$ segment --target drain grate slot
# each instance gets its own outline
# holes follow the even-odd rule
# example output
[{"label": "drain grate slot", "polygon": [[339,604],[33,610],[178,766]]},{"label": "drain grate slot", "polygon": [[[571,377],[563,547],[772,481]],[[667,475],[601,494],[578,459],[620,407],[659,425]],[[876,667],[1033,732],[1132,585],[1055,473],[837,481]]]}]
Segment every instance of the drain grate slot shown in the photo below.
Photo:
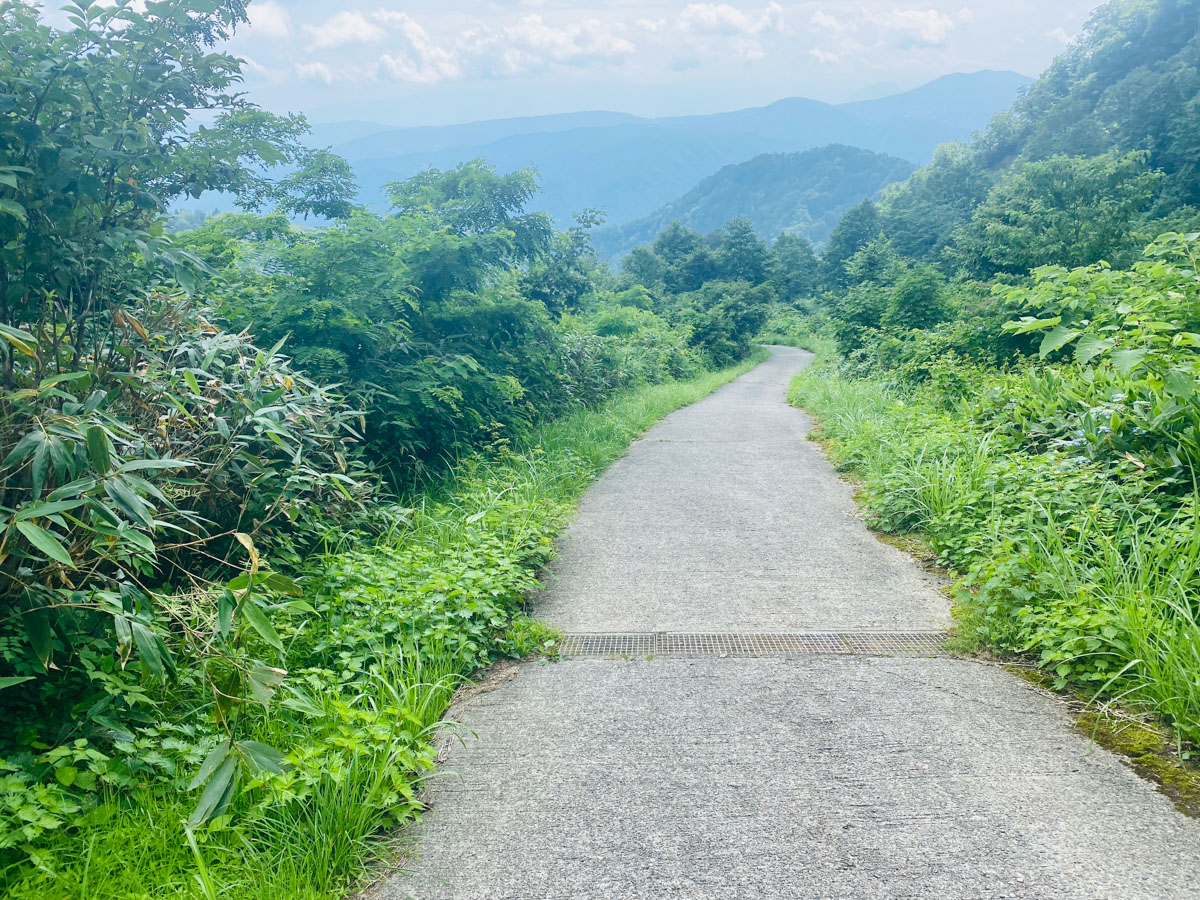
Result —
[{"label": "drain grate slot", "polygon": [[930,632],[833,632],[743,633],[664,632],[652,633],[578,633],[565,635],[560,650],[565,657],[744,657],[783,656],[802,654],[824,654],[890,656],[907,655],[932,656],[942,651],[949,636],[946,631]]}]

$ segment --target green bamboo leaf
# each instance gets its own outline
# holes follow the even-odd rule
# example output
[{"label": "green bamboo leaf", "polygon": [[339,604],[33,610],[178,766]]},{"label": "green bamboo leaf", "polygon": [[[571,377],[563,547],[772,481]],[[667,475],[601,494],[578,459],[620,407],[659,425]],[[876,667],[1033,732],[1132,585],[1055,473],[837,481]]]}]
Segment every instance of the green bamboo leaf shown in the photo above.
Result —
[{"label": "green bamboo leaf", "polygon": [[284,770],[283,762],[284,754],[272,746],[256,741],[242,741],[237,744],[238,749],[255,770],[270,772],[276,774],[283,774]]},{"label": "green bamboo leaf", "polygon": [[194,374],[190,371],[184,369],[183,376],[189,387],[196,396],[202,396],[202,392],[199,384]]},{"label": "green bamboo leaf", "polygon": [[187,790],[195,790],[206,783],[227,756],[231,748],[230,740],[224,740],[215,747],[208,755],[188,786]]},{"label": "green bamboo leaf", "polygon": [[37,448],[45,439],[45,433],[38,429],[25,434],[6,458],[3,464],[5,468],[18,464],[34,453]]},{"label": "green bamboo leaf", "polygon": [[152,527],[153,520],[148,511],[146,505],[127,482],[119,478],[113,478],[105,482],[105,490],[108,495],[126,515],[132,521],[146,527]]},{"label": "green bamboo leaf", "polygon": [[55,561],[70,568],[76,567],[66,547],[54,535],[42,528],[30,522],[21,521],[14,524],[17,530],[36,548]]},{"label": "green bamboo leaf", "polygon": [[14,514],[14,521],[20,521],[53,515],[72,510],[86,503],[86,497],[72,500],[51,501],[31,504],[23,507]]},{"label": "green bamboo leaf", "polygon": [[228,805],[236,783],[237,757],[230,755],[223,759],[210,778],[189,820],[189,825],[194,828],[221,813]]},{"label": "green bamboo leaf", "polygon": [[266,615],[252,600],[248,600],[241,605],[240,610],[245,619],[251,626],[267,643],[281,652],[284,648],[278,634]]},{"label": "green bamboo leaf", "polygon": [[42,492],[51,461],[48,441],[42,441],[38,446],[34,454],[30,474],[32,495],[35,500],[39,498]]},{"label": "green bamboo leaf", "polygon": [[148,626],[136,621],[130,621],[133,638],[139,651],[154,674],[161,679],[165,679],[168,674],[174,674],[175,666],[173,657],[161,636],[152,631]]},{"label": "green bamboo leaf", "polygon": [[89,459],[94,469],[101,474],[106,474],[111,467],[111,447],[103,428],[98,425],[92,425],[87,429],[86,438]]},{"label": "green bamboo leaf", "polygon": [[9,676],[5,677],[0,677],[0,690],[14,686],[34,679],[34,676]]}]

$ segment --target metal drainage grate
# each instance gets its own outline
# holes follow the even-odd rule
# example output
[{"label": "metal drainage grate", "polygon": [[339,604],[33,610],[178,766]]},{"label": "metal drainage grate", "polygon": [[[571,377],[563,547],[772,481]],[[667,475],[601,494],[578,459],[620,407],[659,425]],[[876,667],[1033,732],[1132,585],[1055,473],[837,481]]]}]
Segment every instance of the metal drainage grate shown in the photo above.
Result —
[{"label": "metal drainage grate", "polygon": [[614,633],[566,634],[561,645],[561,654],[566,657],[644,657],[655,656],[678,657],[753,657],[801,654],[829,654],[886,656],[905,655],[934,655],[943,650],[948,637],[948,632],[891,632],[755,633]]}]

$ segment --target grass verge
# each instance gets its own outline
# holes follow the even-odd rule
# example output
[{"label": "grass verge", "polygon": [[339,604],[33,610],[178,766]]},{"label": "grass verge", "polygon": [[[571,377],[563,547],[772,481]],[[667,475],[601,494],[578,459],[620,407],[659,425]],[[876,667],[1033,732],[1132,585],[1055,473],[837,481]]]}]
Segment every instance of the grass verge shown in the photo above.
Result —
[{"label": "grass verge", "polygon": [[[920,536],[955,580],[956,651],[988,653],[1034,665],[1045,684],[1079,699],[1077,713],[1100,742],[1125,755],[1139,768],[1180,795],[1192,796],[1200,785],[1195,759],[1200,730],[1200,622],[1195,590],[1200,581],[1200,525],[1195,498],[1168,498],[1134,474],[1119,480],[1087,460],[1051,449],[1037,453],[981,425],[976,399],[989,385],[973,383],[962,393],[948,393],[934,383],[904,388],[879,378],[842,377],[828,354],[791,384],[788,401],[813,412],[820,424],[818,438],[838,467],[854,476],[869,525],[885,533]],[[1127,753],[1128,736],[1157,735],[1153,754],[1144,739]]]},{"label": "grass verge", "polygon": [[[240,746],[268,745],[286,750],[279,766],[249,769],[233,786],[220,814],[204,825],[186,826],[200,791],[186,789],[198,765],[222,737],[204,722],[208,707],[187,690],[161,700],[158,713],[172,724],[158,749],[163,772],[134,779],[128,790],[106,792],[75,828],[54,831],[38,844],[0,850],[0,891],[8,900],[91,900],[95,898],[237,898],[241,900],[324,900],[343,896],[357,884],[372,860],[388,857],[397,827],[420,816],[420,783],[435,767],[433,739],[448,704],[463,680],[492,661],[553,649],[555,633],[524,615],[524,600],[553,551],[553,538],[568,522],[583,491],[636,437],[668,413],[700,399],[760,363],[768,354],[760,349],[742,365],[689,380],[642,387],[540,428],[520,447],[466,461],[430,493],[379,509],[364,532],[335,536],[322,558],[311,560],[303,580],[308,608],[280,618],[281,666],[289,675],[270,704],[239,710],[236,738]],[[88,761],[80,759],[70,770],[87,772]]]}]

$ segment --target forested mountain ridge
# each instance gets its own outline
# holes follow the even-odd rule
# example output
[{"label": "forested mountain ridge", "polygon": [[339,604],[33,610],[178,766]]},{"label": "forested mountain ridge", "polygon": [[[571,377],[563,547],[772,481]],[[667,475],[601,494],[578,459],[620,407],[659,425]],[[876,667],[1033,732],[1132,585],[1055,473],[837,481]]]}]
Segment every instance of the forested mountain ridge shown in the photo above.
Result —
[{"label": "forested mountain ridge", "polygon": [[862,199],[874,199],[886,185],[908,178],[916,167],[905,160],[843,145],[831,145],[798,153],[764,154],[743,163],[726,166],[675,200],[646,217],[621,226],[598,229],[592,240],[600,255],[611,257],[654,239],[665,226],[676,220],[689,228],[706,233],[718,229],[732,218],[743,217],[749,220],[758,236],[769,241],[785,231],[801,235],[814,244],[823,244],[842,215]]},{"label": "forested mountain ridge", "polygon": [[1030,79],[1016,73],[984,71],[944,77],[910,91],[875,100],[838,105],[791,97],[766,106],[715,114],[643,119],[618,113],[601,112],[502,120],[432,128],[385,129],[334,145],[334,150],[351,163],[362,188],[361,200],[378,206],[383,200],[382,184],[413,175],[428,167],[445,169],[477,157],[504,171],[532,165],[539,171],[541,191],[536,205],[565,227],[573,214],[589,207],[605,210],[610,224],[620,224],[645,215],[678,197],[719,168],[765,153],[802,151],[837,142],[922,163],[939,143],[964,139],[985,126],[994,113],[1008,106]]},{"label": "forested mountain ridge", "polygon": [[[902,255],[939,261],[959,243],[958,259],[980,261],[974,270],[1021,272],[1042,262],[1094,262],[1097,241],[1082,235],[1103,228],[1114,234],[1097,236],[1100,245],[1124,231],[1129,241],[1108,247],[1126,260],[1148,234],[1135,232],[1138,220],[1187,221],[1200,203],[1200,12],[1197,0],[1172,0],[1168,2],[1109,3],[1099,8],[1078,40],[973,142],[940,147],[932,163],[886,194],[879,210],[882,228]],[[1014,229],[1030,231],[1023,242],[1047,251],[1029,254],[1002,247]],[[1080,234],[1078,216],[1055,216],[1052,211],[1070,202],[1092,210]],[[1079,251],[1059,260],[1049,248],[1052,243]],[[990,248],[980,243],[991,222],[992,239]]]}]

